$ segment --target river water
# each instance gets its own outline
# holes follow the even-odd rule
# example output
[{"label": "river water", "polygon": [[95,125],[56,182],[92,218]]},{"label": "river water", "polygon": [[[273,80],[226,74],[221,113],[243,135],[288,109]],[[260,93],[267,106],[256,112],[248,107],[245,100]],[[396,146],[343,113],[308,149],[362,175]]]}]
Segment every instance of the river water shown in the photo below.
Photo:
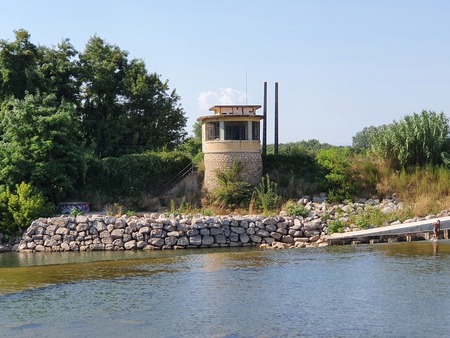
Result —
[{"label": "river water", "polygon": [[436,244],[428,241],[405,243],[281,250],[241,249],[115,252],[9,253],[0,254],[0,337],[225,337],[229,338],[246,337],[447,337],[450,333],[450,241],[443,240]]}]

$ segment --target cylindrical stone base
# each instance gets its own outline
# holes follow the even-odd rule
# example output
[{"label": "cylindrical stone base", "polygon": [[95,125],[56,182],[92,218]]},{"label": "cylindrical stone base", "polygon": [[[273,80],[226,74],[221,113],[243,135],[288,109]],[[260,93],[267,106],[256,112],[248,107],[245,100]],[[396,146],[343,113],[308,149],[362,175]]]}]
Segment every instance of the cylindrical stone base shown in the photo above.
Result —
[{"label": "cylindrical stone base", "polygon": [[255,186],[261,184],[262,171],[263,167],[262,164],[262,160],[260,152],[232,152],[230,153],[204,153],[205,176],[204,179],[204,188],[208,191],[212,191],[219,187],[217,176],[217,172],[231,168],[234,162],[240,162],[243,167],[240,175],[242,180]]}]

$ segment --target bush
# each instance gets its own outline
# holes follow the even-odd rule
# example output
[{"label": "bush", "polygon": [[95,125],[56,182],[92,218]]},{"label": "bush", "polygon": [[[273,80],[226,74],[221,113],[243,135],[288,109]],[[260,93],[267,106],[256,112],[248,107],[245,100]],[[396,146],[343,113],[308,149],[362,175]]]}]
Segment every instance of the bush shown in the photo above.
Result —
[{"label": "bush", "polygon": [[297,151],[292,151],[288,153],[284,153],[277,155],[269,154],[263,157],[263,163],[264,173],[269,175],[271,179],[277,182],[277,189],[279,194],[287,199],[290,198],[298,198],[305,195],[309,195],[315,193],[317,189],[317,183],[325,174],[315,160],[314,156],[305,150],[298,149]]},{"label": "bush", "polygon": [[350,150],[349,148],[338,148],[336,147],[325,150],[321,150],[316,157],[318,164],[322,166],[327,172],[323,186],[328,192],[328,200],[331,202],[336,202],[351,199],[355,195],[358,190],[357,184],[352,178]]},{"label": "bush", "polygon": [[345,231],[342,229],[348,225],[344,222],[339,220],[331,220],[327,227],[327,232],[328,234],[337,233],[341,233]]},{"label": "bush", "polygon": [[42,193],[38,192],[29,184],[23,182],[19,185],[16,185],[16,192],[11,192],[8,188],[0,194],[0,231],[9,237],[20,235],[22,231],[30,225],[32,220],[41,217],[49,217],[54,211],[54,206],[46,201],[47,200]]},{"label": "bush", "polygon": [[252,200],[257,208],[265,212],[277,209],[279,206],[281,198],[277,193],[277,184],[271,180],[267,173],[266,176],[262,178],[262,182],[260,183],[259,187],[256,187],[252,195]]},{"label": "bush", "polygon": [[219,186],[214,192],[214,204],[222,208],[236,209],[237,208],[248,208],[251,196],[250,184],[242,180],[240,176],[243,166],[241,162],[234,162],[230,169],[216,172]]},{"label": "bush", "polygon": [[296,216],[307,217],[309,214],[309,210],[306,209],[304,205],[300,204],[295,203],[297,202],[292,201],[288,201],[283,207],[282,209],[285,210],[288,216]]}]

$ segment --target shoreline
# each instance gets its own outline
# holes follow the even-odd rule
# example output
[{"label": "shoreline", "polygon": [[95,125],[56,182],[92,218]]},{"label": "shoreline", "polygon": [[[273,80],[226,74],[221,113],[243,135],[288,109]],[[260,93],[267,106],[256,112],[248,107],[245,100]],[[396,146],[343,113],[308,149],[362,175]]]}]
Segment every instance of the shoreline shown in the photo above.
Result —
[{"label": "shoreline", "polygon": [[[191,248],[210,248],[252,246],[273,249],[296,248],[324,246],[335,244],[332,240],[337,234],[328,234],[328,226],[332,220],[347,221],[350,216],[362,212],[367,208],[378,208],[383,212],[391,212],[402,208],[402,203],[391,198],[382,201],[370,199],[355,203],[330,205],[324,200],[317,198],[310,199],[306,197],[297,202],[310,212],[307,217],[297,216],[287,216],[284,211],[277,216],[264,217],[260,215],[241,216],[237,215],[219,216],[185,215],[170,215],[158,213],[140,213],[134,217],[125,215],[116,217],[97,213],[91,213],[74,217],[67,215],[34,220],[22,236],[10,244],[0,245],[0,252],[29,252],[123,250],[167,250]],[[409,219],[402,222],[396,221],[385,225],[392,229],[409,223],[447,216],[448,212],[444,211],[439,214],[420,218]],[[355,237],[366,232],[353,225],[344,228],[344,233]],[[363,243],[361,240],[352,244]],[[374,231],[379,228],[371,227]]]},{"label": "shoreline", "polygon": [[327,246],[327,237],[323,230],[325,225],[320,219],[280,216],[263,218],[259,216],[229,216],[203,217],[195,216],[167,217],[161,214],[147,214],[142,217],[132,216],[111,217],[95,214],[89,216],[81,215],[74,217],[66,216],[38,219],[33,222],[23,235],[19,243],[11,247],[11,251],[28,252],[94,251],[137,250],[167,250],[191,248],[212,248],[257,246],[267,248],[282,248],[293,247],[300,248],[310,246]]}]

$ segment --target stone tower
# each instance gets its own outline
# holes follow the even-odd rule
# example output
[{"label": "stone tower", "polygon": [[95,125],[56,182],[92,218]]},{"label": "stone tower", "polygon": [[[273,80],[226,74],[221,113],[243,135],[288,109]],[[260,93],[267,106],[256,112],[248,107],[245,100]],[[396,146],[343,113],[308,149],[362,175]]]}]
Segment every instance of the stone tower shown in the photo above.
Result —
[{"label": "stone tower", "polygon": [[210,108],[209,110],[214,112],[214,115],[203,116],[197,119],[202,124],[202,148],[204,155],[205,174],[204,181],[204,188],[208,191],[212,191],[218,187],[218,183],[216,174],[218,170],[223,170],[231,167],[234,162],[240,162],[243,166],[241,173],[241,178],[245,181],[253,185],[257,185],[261,182],[262,172],[262,161],[260,147],[260,122],[263,116],[256,114],[256,110],[262,107],[258,105],[217,105]]}]

